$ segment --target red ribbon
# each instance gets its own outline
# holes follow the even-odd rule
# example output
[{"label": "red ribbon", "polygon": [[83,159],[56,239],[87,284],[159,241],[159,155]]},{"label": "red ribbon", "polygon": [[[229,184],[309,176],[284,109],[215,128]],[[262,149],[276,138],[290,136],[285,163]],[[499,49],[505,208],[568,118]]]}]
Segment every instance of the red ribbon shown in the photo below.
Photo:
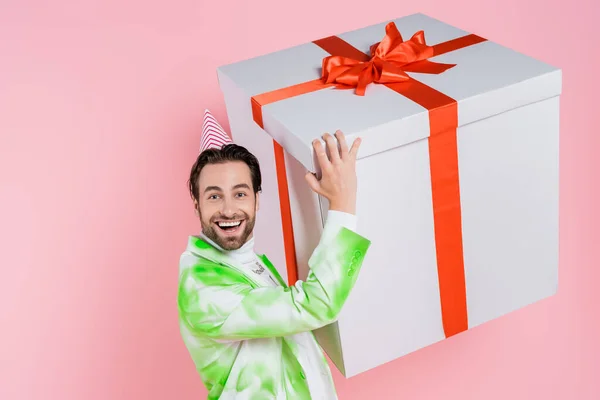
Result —
[{"label": "red ribbon", "polygon": [[357,95],[363,96],[367,86],[372,83],[378,83],[383,84],[388,83],[405,82],[411,78],[405,72],[415,72],[433,74],[439,74],[456,65],[433,62],[427,60],[435,55],[433,47],[426,44],[423,30],[417,32],[405,42],[393,21],[386,26],[386,34],[382,41],[371,46],[370,50],[371,58],[367,61],[344,56],[328,56],[323,59],[321,80],[327,84],[335,83],[339,87],[355,87]]}]

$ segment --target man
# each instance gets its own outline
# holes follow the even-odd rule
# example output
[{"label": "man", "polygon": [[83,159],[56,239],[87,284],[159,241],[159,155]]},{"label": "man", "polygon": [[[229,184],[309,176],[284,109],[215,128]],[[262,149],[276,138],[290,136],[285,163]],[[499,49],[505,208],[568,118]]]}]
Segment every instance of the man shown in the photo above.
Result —
[{"label": "man", "polygon": [[321,180],[307,172],[306,179],[312,190],[328,199],[330,207],[321,240],[309,259],[310,272],[307,279],[288,288],[265,255],[255,255],[253,248],[253,229],[261,191],[261,176],[258,160],[244,148],[231,143],[216,121],[207,113],[203,144],[219,135],[226,141],[201,152],[191,170],[189,185],[196,214],[200,220],[202,232],[199,236],[189,236],[187,250],[181,255],[178,301],[181,334],[202,379],[209,392],[208,399],[337,399],[329,366],[311,331],[335,321],[355,282],[370,241],[355,233],[356,178],[355,164],[360,138],[349,149],[343,134],[336,131],[339,148],[332,135],[323,135],[330,157],[319,140],[312,143],[322,171]]}]

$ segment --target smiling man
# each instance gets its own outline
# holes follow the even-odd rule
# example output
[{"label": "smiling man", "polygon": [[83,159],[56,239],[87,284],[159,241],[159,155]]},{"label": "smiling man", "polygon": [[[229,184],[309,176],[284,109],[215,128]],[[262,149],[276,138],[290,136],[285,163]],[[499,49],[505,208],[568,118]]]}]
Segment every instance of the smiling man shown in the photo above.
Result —
[{"label": "smiling man", "polygon": [[265,255],[257,255],[254,251],[253,229],[260,202],[261,182],[260,166],[256,158],[243,147],[231,143],[216,121],[207,113],[203,138],[203,148],[191,170],[189,188],[202,229],[202,234],[189,237],[187,247],[180,259],[178,305],[181,334],[199,374],[209,392],[208,399],[337,399],[330,371],[322,350],[311,332],[335,321],[355,282],[370,241],[355,232],[356,180],[355,163],[360,141],[356,140],[349,150],[342,132],[335,133],[339,146],[331,135],[323,135],[329,151],[329,158],[320,140],[313,143],[322,172],[320,181],[311,172],[306,175],[307,184],[316,192],[329,200],[330,207],[321,239],[308,262],[310,269],[307,279],[288,287]]}]

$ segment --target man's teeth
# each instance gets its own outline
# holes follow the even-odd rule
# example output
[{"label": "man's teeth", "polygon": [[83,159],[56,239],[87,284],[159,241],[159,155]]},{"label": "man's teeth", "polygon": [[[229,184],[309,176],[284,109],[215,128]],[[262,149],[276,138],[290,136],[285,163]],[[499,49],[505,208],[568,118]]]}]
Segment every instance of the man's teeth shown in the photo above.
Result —
[{"label": "man's teeth", "polygon": [[230,222],[220,222],[217,224],[221,227],[235,227],[240,225],[241,223],[241,221],[234,221]]}]

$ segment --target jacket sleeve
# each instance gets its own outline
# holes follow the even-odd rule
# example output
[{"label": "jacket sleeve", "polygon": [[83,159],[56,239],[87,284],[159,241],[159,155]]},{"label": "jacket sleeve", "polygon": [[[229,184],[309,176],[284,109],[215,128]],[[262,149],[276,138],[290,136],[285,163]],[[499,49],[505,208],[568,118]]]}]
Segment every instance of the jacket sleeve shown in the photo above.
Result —
[{"label": "jacket sleeve", "polygon": [[314,330],[335,321],[357,279],[365,255],[371,242],[342,224],[326,224],[321,240],[308,261],[310,270],[307,279],[289,287],[265,287],[253,288],[249,282],[241,280],[238,272],[216,265],[198,265],[186,269],[180,279],[178,302],[180,317],[192,333],[220,340],[242,340],[256,338],[276,337]]}]

